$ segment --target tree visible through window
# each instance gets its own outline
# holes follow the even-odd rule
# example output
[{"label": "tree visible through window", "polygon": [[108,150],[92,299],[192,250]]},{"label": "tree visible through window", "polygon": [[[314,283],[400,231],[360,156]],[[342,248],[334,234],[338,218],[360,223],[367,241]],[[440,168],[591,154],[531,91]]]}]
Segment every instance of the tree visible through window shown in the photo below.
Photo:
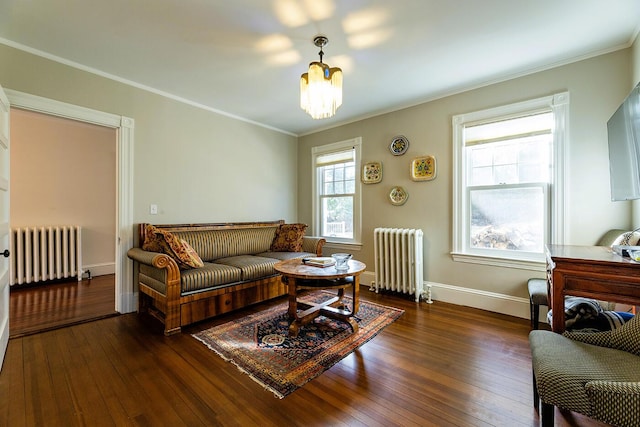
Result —
[{"label": "tree visible through window", "polygon": [[454,259],[456,254],[523,260],[542,260],[545,246],[554,240],[554,232],[561,228],[551,220],[561,218],[562,206],[559,202],[562,192],[560,179],[562,166],[561,158],[568,94],[563,94],[495,109],[453,117],[456,166],[454,208],[456,217],[454,233]]},{"label": "tree visible through window", "polygon": [[360,145],[359,140],[346,142],[317,147],[312,150],[314,156],[315,174],[315,197],[316,213],[314,223],[314,227],[317,233],[331,241],[340,242],[355,242],[359,241],[360,211],[359,181],[357,177],[359,149]]}]

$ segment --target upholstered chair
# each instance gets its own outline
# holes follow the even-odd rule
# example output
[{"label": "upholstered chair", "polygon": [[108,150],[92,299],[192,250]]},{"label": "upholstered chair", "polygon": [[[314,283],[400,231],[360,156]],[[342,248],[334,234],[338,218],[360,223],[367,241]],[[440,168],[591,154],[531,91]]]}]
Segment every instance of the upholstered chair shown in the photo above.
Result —
[{"label": "upholstered chair", "polygon": [[640,426],[640,317],[636,316],[621,327],[611,331],[591,333],[585,332],[566,332],[562,335],[550,331],[538,330],[531,331],[529,338],[532,356],[534,405],[537,411],[541,410],[542,427],[553,426],[554,407],[573,411],[615,426],[630,427]]}]

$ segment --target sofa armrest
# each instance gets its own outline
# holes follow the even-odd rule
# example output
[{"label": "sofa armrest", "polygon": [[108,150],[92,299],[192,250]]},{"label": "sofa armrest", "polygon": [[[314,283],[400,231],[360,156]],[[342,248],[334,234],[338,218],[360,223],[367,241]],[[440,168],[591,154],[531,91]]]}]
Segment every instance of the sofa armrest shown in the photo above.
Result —
[{"label": "sofa armrest", "polygon": [[322,256],[323,247],[327,240],[321,237],[308,236],[304,236],[303,238],[302,251],[305,252],[314,253],[318,256]]},{"label": "sofa armrest", "polygon": [[165,254],[154,252],[144,250],[140,248],[131,248],[127,253],[129,258],[140,263],[160,269],[166,269],[166,279],[167,291],[169,291],[168,287],[173,284],[173,286],[177,284],[179,290],[180,278],[180,270],[175,260],[171,257]]},{"label": "sofa armrest", "polygon": [[160,253],[147,251],[140,248],[131,248],[127,253],[128,257],[133,260],[138,262],[144,264],[158,268],[166,268],[171,262],[176,263],[168,255]]}]

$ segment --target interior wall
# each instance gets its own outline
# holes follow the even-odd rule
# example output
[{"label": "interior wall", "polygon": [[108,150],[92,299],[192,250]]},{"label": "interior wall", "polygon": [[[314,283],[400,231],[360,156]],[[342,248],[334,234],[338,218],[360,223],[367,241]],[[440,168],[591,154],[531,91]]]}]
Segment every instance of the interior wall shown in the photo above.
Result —
[{"label": "interior wall", "polygon": [[24,110],[11,108],[11,168],[10,219],[12,227],[55,225],[80,225],[82,229],[83,268],[91,270],[92,275],[111,274],[115,271],[116,199],[116,130],[108,128]]},{"label": "interior wall", "polygon": [[[311,147],[362,136],[363,162],[382,161],[383,179],[380,184],[363,185],[363,245],[361,251],[349,251],[368,265],[373,266],[373,228],[378,227],[422,228],[425,233],[424,263],[426,281],[519,297],[527,297],[526,280],[531,277],[545,277],[544,264],[536,271],[454,262],[450,254],[452,247],[452,207],[453,179],[452,116],[540,97],[563,91],[570,91],[570,140],[567,148],[566,185],[566,214],[567,244],[592,245],[608,228],[625,228],[630,226],[631,212],[629,203],[610,202],[606,122],[628,92],[631,53],[628,49],[499,83],[301,137],[299,141],[298,167],[299,179],[299,220],[311,223]],[[437,177],[434,181],[415,182],[410,179],[410,165],[412,158],[430,154],[436,157]],[[395,135],[405,135],[410,142],[408,153],[394,157],[387,148]],[[403,186],[410,195],[404,206],[391,206],[388,196],[390,189],[397,185]]]},{"label": "interior wall", "polygon": [[[637,34],[634,42],[631,48],[632,78],[629,87],[629,92],[636,85],[640,83],[640,34]],[[640,227],[640,200],[634,200],[633,203],[633,229]]]},{"label": "interior wall", "polygon": [[[56,62],[0,44],[0,83],[3,87],[101,111],[130,117],[135,120],[133,171],[134,178],[133,201],[133,222],[172,223],[245,221],[284,219],[289,222],[297,221],[297,138],[290,135],[200,108],[126,84]],[[150,204],[158,205],[158,215],[150,215]]]}]

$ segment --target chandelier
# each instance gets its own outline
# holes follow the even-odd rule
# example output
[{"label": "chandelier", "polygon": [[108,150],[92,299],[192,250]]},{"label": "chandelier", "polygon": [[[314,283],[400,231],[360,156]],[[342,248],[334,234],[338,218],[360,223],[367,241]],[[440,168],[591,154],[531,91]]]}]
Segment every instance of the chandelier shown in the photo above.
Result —
[{"label": "chandelier", "polygon": [[336,67],[331,68],[326,64],[322,62],[324,53],[322,49],[328,42],[327,38],[323,36],[316,36],[314,39],[314,45],[321,48],[319,54],[320,58],[319,62],[311,62],[307,73],[302,74],[300,81],[300,104],[302,109],[306,112],[314,119],[320,119],[332,117],[338,108],[342,103],[342,70]]}]

